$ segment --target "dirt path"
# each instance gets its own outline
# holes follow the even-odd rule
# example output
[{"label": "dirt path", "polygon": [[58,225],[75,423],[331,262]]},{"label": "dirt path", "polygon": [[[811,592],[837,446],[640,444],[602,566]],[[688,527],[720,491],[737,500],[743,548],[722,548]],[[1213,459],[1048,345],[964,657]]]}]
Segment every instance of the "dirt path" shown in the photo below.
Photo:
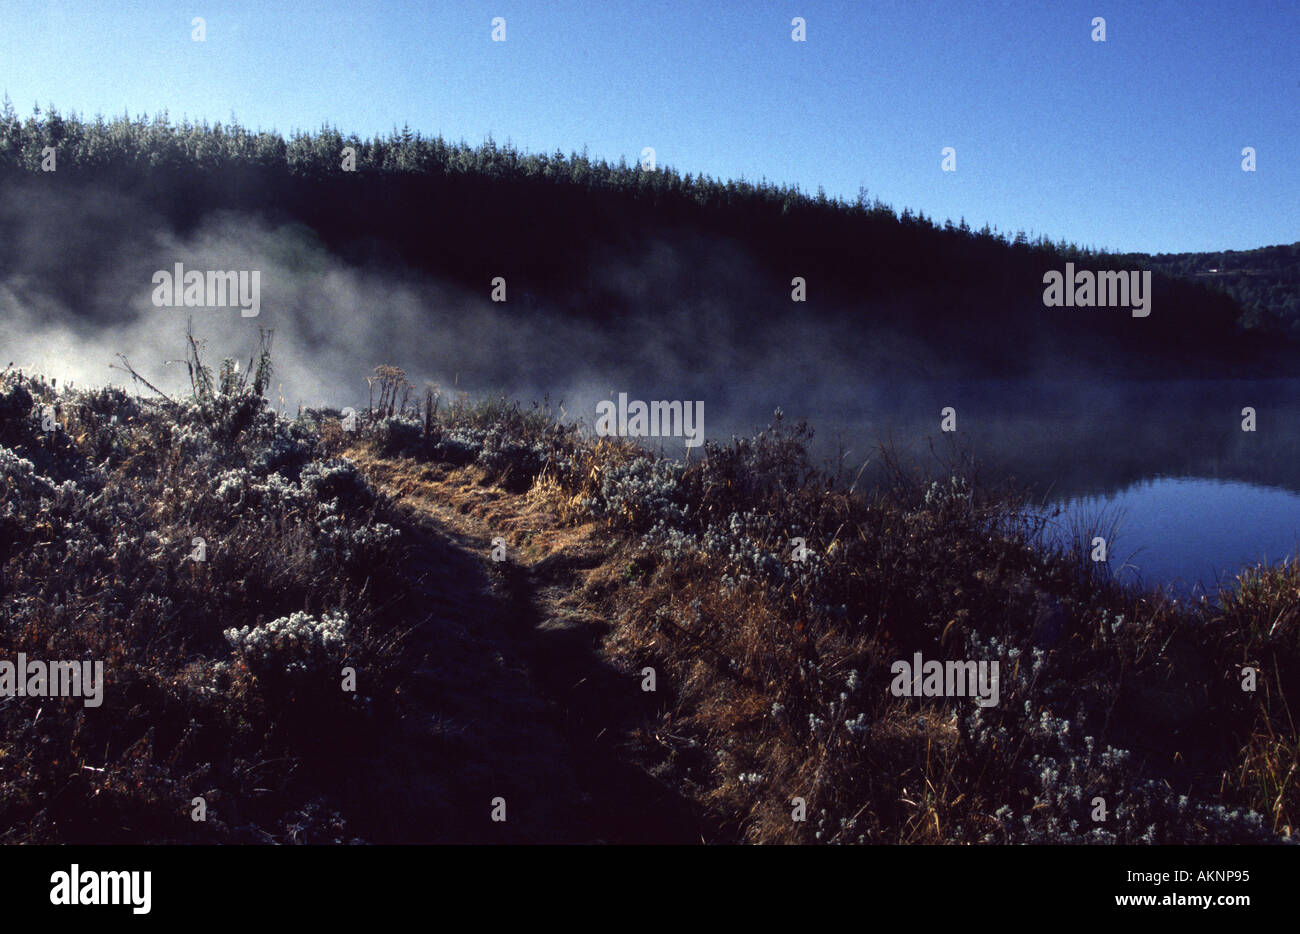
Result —
[{"label": "dirt path", "polygon": [[[395,783],[394,794],[411,785],[423,802],[409,803],[410,842],[701,843],[720,839],[698,807],[640,765],[631,733],[650,726],[658,699],[640,688],[640,674],[618,670],[600,651],[609,626],[585,607],[582,592],[589,574],[608,558],[595,528],[561,529],[524,496],[473,484],[469,472],[377,458],[360,450],[347,453],[403,511],[409,548],[405,575],[416,584],[422,609],[408,649],[423,655],[408,701],[428,715],[412,716],[398,757],[406,778]],[[506,798],[507,821],[490,821],[491,800]],[[506,539],[507,561],[492,561],[492,539]]]}]

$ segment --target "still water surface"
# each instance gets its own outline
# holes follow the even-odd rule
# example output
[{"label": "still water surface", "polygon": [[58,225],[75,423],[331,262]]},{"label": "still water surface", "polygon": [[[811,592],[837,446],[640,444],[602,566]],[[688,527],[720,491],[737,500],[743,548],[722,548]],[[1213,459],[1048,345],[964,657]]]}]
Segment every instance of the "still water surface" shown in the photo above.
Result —
[{"label": "still water surface", "polygon": [[[880,439],[888,439],[918,468],[937,474],[973,455],[981,483],[1013,480],[1051,508],[1062,507],[1049,532],[1069,542],[1079,525],[1116,531],[1109,548],[1111,568],[1125,579],[1165,586],[1182,595],[1210,589],[1257,561],[1273,563],[1297,554],[1300,541],[1300,380],[1237,380],[1085,384],[1044,380],[1033,383],[992,381],[871,387],[855,394],[858,399],[819,412],[801,412],[798,403],[776,400],[787,416],[807,415],[817,429],[816,450],[823,460],[836,454],[838,441],[844,440],[853,469],[875,453]],[[754,405],[732,423],[744,429],[763,423],[766,417]],[[957,432],[940,432],[940,410],[950,406],[956,410]],[[1255,431],[1243,431],[1243,408],[1254,408]]]}]

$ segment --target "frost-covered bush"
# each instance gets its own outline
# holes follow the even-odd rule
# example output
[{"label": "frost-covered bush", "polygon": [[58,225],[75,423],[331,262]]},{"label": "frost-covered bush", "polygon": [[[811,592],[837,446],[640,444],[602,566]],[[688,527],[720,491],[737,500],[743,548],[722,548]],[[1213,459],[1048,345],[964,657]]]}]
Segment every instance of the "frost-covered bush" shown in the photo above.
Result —
[{"label": "frost-covered bush", "polygon": [[951,476],[948,482],[932,481],[925,493],[923,499],[926,506],[937,508],[956,503],[964,503],[969,501],[971,492],[968,481],[958,476]]},{"label": "frost-covered bush", "polygon": [[242,504],[250,486],[250,478],[247,472],[241,469],[225,471],[215,478],[215,496],[223,503],[230,506]]},{"label": "frost-covered bush", "polygon": [[[22,376],[13,370],[0,371],[0,444],[11,449],[18,457],[31,461],[38,473],[57,481],[75,478],[86,468],[86,461],[65,430],[69,413],[68,404],[72,398],[67,392],[57,393],[52,384],[39,379]],[[53,415],[53,425],[44,422],[46,413]]]},{"label": "frost-covered bush", "polygon": [[141,408],[129,394],[119,387],[109,386],[93,390],[85,391],[81,401],[88,411],[98,416],[114,419],[120,424],[140,415]]},{"label": "frost-covered bush", "polygon": [[[45,793],[67,771],[109,764],[118,784],[105,828],[165,842],[173,831],[187,840],[195,831],[156,820],[182,783],[189,787],[198,765],[231,796],[228,814],[249,813],[260,830],[304,803],[287,775],[306,760],[329,793],[357,782],[352,763],[364,761],[376,710],[356,694],[338,691],[341,662],[364,660],[368,671],[400,669],[396,643],[379,643],[354,621],[373,620],[380,630],[399,623],[405,583],[389,548],[398,536],[386,507],[351,462],[312,460],[336,442],[306,420],[282,418],[255,398],[258,385],[241,387],[233,363],[218,374],[195,373],[196,398],[177,400],[146,393],[137,398],[118,389],[74,390],[5,370],[0,376],[0,657],[41,646],[54,658],[110,658],[113,683],[132,700],[118,717],[100,720],[41,715],[38,736],[23,733],[38,711],[13,703],[0,710],[0,731],[17,743],[0,787],[0,810],[13,818],[10,835],[23,841],[66,842],[100,831],[83,819],[104,801],[100,788],[69,788],[59,800]],[[249,830],[214,822],[204,829],[216,839],[238,842]],[[243,782],[239,772],[247,762],[263,763],[257,782]],[[321,762],[318,751],[333,743],[351,751]],[[333,611],[322,616],[295,612],[324,600]],[[51,405],[56,428],[42,421]],[[247,664],[232,665],[232,649]]]},{"label": "frost-covered bush", "polygon": [[37,472],[32,461],[22,457],[7,447],[0,446],[0,493],[6,501],[53,495],[54,486],[48,479]]},{"label": "frost-covered bush", "polygon": [[641,538],[641,546],[671,565],[692,554],[719,560],[726,571],[721,579],[723,583],[730,584],[756,579],[772,583],[797,582],[804,588],[814,592],[826,574],[826,562],[822,554],[805,545],[800,560],[794,560],[792,539],[781,532],[779,523],[772,515],[748,511],[729,515],[725,520],[709,523],[701,533],[687,531],[661,518]]},{"label": "frost-covered bush", "polygon": [[993,843],[1112,844],[1232,844],[1277,842],[1258,813],[1197,802],[1173,792],[1166,783],[1143,777],[1127,750],[1101,746],[1090,736],[1079,736],[1067,720],[1025,703],[1018,723],[990,726],[984,708],[977,708],[966,717],[966,731],[975,754],[988,755],[997,747],[1019,744],[1025,755],[1013,771],[1017,780],[1007,786],[1026,789],[1019,803],[1002,805],[993,816],[999,829],[984,833],[979,842]]},{"label": "frost-covered bush", "polygon": [[997,708],[975,707],[958,722],[966,754],[976,762],[986,762],[1006,776],[1000,787],[1021,790],[991,816],[998,826],[967,842],[1003,843],[1132,844],[1254,843],[1277,842],[1257,813],[1194,801],[1174,793],[1166,783],[1147,777],[1129,751],[1098,743],[1088,732],[1082,710],[1073,722],[1045,707],[1048,697],[1063,705],[1073,692],[1054,675],[1052,656],[1037,647],[1023,657],[1019,649],[1000,644],[997,639],[972,636],[968,643],[969,658],[1001,658],[1001,703]]},{"label": "frost-covered bush", "polygon": [[317,616],[300,611],[262,625],[228,629],[223,634],[225,638],[256,675],[302,676],[337,672],[337,666],[346,657],[348,649],[347,636],[349,621],[346,613],[327,613]]},{"label": "frost-covered bush", "polygon": [[0,421],[11,421],[28,418],[35,402],[33,397],[16,373],[6,372],[0,382]]},{"label": "frost-covered bush", "polygon": [[327,462],[314,462],[302,470],[299,484],[278,473],[272,473],[261,479],[245,468],[222,471],[211,480],[213,496],[227,509],[255,522],[280,521],[292,514],[304,516],[313,524],[313,553],[316,558],[352,567],[383,560],[390,545],[399,538],[399,530],[385,522],[376,522],[368,511],[377,499],[372,489],[351,460],[339,460]]},{"label": "frost-covered bush", "polygon": [[296,508],[305,508],[315,501],[309,490],[293,482],[279,473],[271,473],[263,479],[243,467],[223,471],[214,476],[211,482],[213,494],[224,506],[235,508],[264,510],[268,512]]},{"label": "frost-covered bush", "polygon": [[728,446],[706,441],[704,456],[695,479],[696,493],[713,514],[722,515],[752,509],[765,509],[788,498],[817,473],[808,460],[808,444],[814,435],[804,421],[788,426],[779,410],[768,428],[751,438],[733,438]]},{"label": "frost-covered bush", "polygon": [[199,421],[165,427],[168,438],[169,446],[178,456],[187,461],[206,464],[212,463],[217,449],[208,427]]},{"label": "frost-covered bush", "polygon": [[291,431],[274,436],[265,446],[255,451],[250,460],[249,468],[256,474],[263,476],[271,474],[279,474],[291,480],[297,480],[302,469],[312,456],[314,445],[305,439],[296,436],[296,432]]},{"label": "frost-covered bush", "polygon": [[265,427],[267,419],[275,419],[274,413],[265,410],[265,400],[248,389],[229,395],[222,395],[203,399],[191,398],[179,403],[176,419],[181,426],[204,425],[213,437],[225,442],[232,441],[247,430],[258,427]]},{"label": "frost-covered bush", "polygon": [[433,456],[437,460],[459,466],[464,466],[476,461],[482,451],[487,433],[484,429],[463,426],[454,428],[444,433],[433,447]]},{"label": "frost-covered bush", "polygon": [[303,488],[279,473],[270,473],[262,483],[251,483],[249,490],[261,508],[273,508],[277,509],[298,508],[305,506],[308,497]]},{"label": "frost-covered bush", "polygon": [[247,431],[265,431],[274,427],[279,417],[267,410],[264,395],[272,375],[271,350],[271,331],[262,331],[260,335],[261,346],[249,368],[242,371],[234,357],[223,360],[215,374],[200,358],[200,344],[191,333],[187,335],[188,344],[186,364],[193,393],[180,404],[177,419],[183,424],[200,421],[206,425],[214,437],[226,442],[234,441]]},{"label": "frost-covered bush", "polygon": [[673,461],[640,456],[612,466],[602,476],[598,497],[588,501],[586,506],[594,516],[611,518],[625,522],[634,529],[645,530],[662,521],[669,526],[680,525],[685,519],[688,507],[681,483],[683,465]]},{"label": "frost-covered bush", "polygon": [[381,452],[387,455],[411,454],[420,450],[423,445],[423,425],[419,419],[409,414],[388,416],[380,419],[375,427],[375,438]]},{"label": "frost-covered bush", "polygon": [[369,523],[351,527],[336,513],[333,503],[324,503],[322,507],[317,527],[317,546],[322,556],[334,558],[343,564],[355,565],[379,558],[400,535],[399,530],[386,523]]},{"label": "frost-covered bush", "polygon": [[521,440],[502,426],[494,426],[485,435],[477,460],[486,470],[490,478],[502,481],[507,488],[520,491],[526,488],[542,469],[548,460],[550,447],[541,439]]},{"label": "frost-covered bush", "polygon": [[344,458],[335,458],[324,461],[315,461],[303,468],[300,477],[301,488],[310,491],[319,501],[336,500],[345,508],[366,508],[375,502],[375,493],[368,481],[353,462]]}]

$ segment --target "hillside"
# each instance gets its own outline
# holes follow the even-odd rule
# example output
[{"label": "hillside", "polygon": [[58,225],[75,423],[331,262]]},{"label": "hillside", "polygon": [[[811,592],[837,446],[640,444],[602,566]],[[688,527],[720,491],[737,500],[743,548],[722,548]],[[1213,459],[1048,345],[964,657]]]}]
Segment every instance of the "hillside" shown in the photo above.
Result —
[{"label": "hillside", "polygon": [[[397,280],[415,274],[486,298],[497,276],[509,283],[511,308],[530,319],[577,322],[612,333],[629,320],[661,320],[663,328],[681,329],[669,312],[684,316],[697,348],[722,345],[744,355],[784,344],[791,332],[836,333],[835,350],[846,361],[865,360],[883,377],[1015,376],[1067,369],[1082,375],[1263,375],[1288,372],[1294,348],[1265,333],[1267,322],[1292,314],[1289,288],[1218,290],[1189,264],[1144,257],[1118,257],[1045,241],[894,210],[863,192],[853,204],[769,183],[682,175],[672,168],[612,165],[577,154],[526,154],[491,141],[475,148],[403,130],[366,141],[331,128],[284,137],[231,124],[173,124],[166,116],[87,121],[49,108],[22,121],[9,105],[0,115],[0,224],[19,235],[0,240],[0,267],[20,300],[62,308],[73,326],[124,319],[143,310],[150,276],[166,255],[135,256],[141,244],[186,238],[215,218],[235,216],[244,231],[260,222],[296,232],[351,268],[379,269]],[[1090,271],[1154,268],[1150,317],[1134,318],[1123,308],[1044,308],[1044,275],[1068,264]],[[114,282],[135,310],[94,298]],[[791,302],[794,278],[805,280],[806,302]],[[292,256],[307,249],[291,239],[278,251]],[[56,154],[57,171],[41,171],[50,149]],[[1270,264],[1281,281],[1292,266]]]},{"label": "hillside", "polygon": [[1207,283],[1225,292],[1242,307],[1241,321],[1244,327],[1270,331],[1293,339],[1300,330],[1300,242],[1241,251],[1227,250],[1215,253],[1159,254],[1146,258],[1152,268],[1174,277]]}]

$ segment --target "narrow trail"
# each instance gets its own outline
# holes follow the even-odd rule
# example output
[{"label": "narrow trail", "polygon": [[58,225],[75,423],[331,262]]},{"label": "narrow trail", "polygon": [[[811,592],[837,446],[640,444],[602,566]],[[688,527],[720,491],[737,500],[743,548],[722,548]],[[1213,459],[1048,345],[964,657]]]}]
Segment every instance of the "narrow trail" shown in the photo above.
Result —
[{"label": "narrow trail", "polygon": [[[600,652],[609,625],[583,606],[582,587],[608,556],[594,528],[560,529],[523,495],[475,485],[463,472],[349,451],[348,455],[402,511],[408,548],[404,575],[417,590],[420,609],[406,650],[423,658],[410,687],[412,708],[426,713],[410,716],[395,758],[406,774],[393,793],[417,796],[403,808],[411,818],[401,836],[411,842],[484,842],[697,844],[725,839],[693,801],[653,775],[628,736],[639,729],[649,731],[660,700],[640,688],[640,673],[620,670]],[[507,821],[491,821],[492,798],[506,798]],[[506,561],[492,561],[492,540],[506,539]]]}]

